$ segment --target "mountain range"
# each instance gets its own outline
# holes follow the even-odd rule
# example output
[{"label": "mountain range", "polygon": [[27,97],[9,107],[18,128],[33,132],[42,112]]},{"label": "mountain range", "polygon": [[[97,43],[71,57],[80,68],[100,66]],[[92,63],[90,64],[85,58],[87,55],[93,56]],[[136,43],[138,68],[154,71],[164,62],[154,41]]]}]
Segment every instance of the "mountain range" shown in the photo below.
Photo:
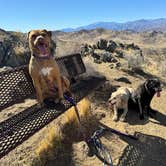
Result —
[{"label": "mountain range", "polygon": [[137,32],[147,31],[152,30],[157,31],[161,31],[165,32],[166,30],[166,18],[161,18],[157,19],[147,19],[149,20],[144,19],[133,21],[123,23],[113,22],[99,22],[91,24],[88,25],[75,28],[69,28],[63,29],[60,31],[69,32],[73,32],[81,30],[90,30],[98,28],[101,28],[109,30],[117,30],[115,31],[129,30]]}]

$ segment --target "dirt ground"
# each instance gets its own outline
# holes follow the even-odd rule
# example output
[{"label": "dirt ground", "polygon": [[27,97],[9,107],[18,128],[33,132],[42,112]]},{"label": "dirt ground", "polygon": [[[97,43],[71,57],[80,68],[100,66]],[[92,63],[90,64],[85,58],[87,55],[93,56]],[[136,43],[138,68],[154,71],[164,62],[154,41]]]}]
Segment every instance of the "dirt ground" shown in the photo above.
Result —
[{"label": "dirt ground", "polygon": [[[166,94],[166,87],[164,87],[160,98],[154,97],[152,101],[151,106],[158,111],[156,117],[152,119],[147,117],[143,120],[139,120],[138,113],[133,111],[128,111],[126,122],[114,122],[111,117],[106,104],[107,93],[100,90],[100,89],[88,97],[91,100],[92,112],[101,114],[102,113],[106,114],[99,122],[109,127],[126,133],[135,135],[140,138],[138,141],[134,141],[127,138],[117,136],[113,134],[109,133],[103,136],[101,139],[103,143],[109,150],[113,160],[114,165],[133,166],[165,166],[166,160],[165,156],[166,152],[166,100],[165,102]],[[88,58],[83,59],[86,63],[87,73],[92,74],[101,74],[106,76],[108,83],[112,87],[109,89],[119,86],[124,86],[135,87],[147,78],[152,76],[147,74],[142,75],[135,73],[134,75],[130,73],[120,70],[114,69],[110,69],[107,64],[95,64],[90,62],[92,61]],[[56,123],[56,119],[55,121],[45,127],[31,137],[26,141],[0,160],[0,166],[17,166],[30,165],[35,155],[34,150],[38,144],[44,137],[45,133],[50,126]],[[53,161],[46,164],[48,166],[58,165],[56,166],[87,166],[96,165],[94,166],[102,165],[102,162],[95,157],[88,157],[84,150],[86,146],[82,140],[81,142],[77,142],[70,145],[70,149],[66,148],[63,152],[65,154],[58,154],[63,157],[55,157]],[[35,103],[35,100],[26,100],[25,103],[15,105],[1,112],[0,121],[1,122],[6,119],[21,111],[25,108]],[[128,83],[119,81],[117,80],[121,77],[126,77]]]}]

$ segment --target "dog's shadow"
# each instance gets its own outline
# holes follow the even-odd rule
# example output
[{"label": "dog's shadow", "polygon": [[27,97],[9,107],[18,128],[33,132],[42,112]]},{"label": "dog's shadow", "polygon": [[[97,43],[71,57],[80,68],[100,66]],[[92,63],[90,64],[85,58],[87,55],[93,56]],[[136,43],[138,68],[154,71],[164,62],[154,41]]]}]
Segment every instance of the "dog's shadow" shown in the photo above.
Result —
[{"label": "dog's shadow", "polygon": [[162,113],[157,111],[155,116],[152,118],[156,121],[148,120],[151,122],[162,126],[166,126],[166,115],[165,115]]},{"label": "dog's shadow", "polygon": [[150,117],[146,115],[145,116],[143,120],[140,120],[138,111],[129,109],[129,110],[126,117],[126,123],[129,123],[131,125],[142,125],[146,124],[150,122],[163,126],[166,126],[166,115],[165,115],[162,113],[156,110],[155,109],[156,113],[157,114],[153,114],[152,117]]},{"label": "dog's shadow", "polygon": [[126,137],[122,137],[122,135],[120,138],[127,143],[128,143],[127,147],[124,150],[121,156],[117,165],[118,166],[129,166],[127,165],[134,166],[140,166],[138,165],[145,166],[155,166],[159,165],[161,166],[165,166],[166,160],[165,156],[166,152],[166,140],[162,138],[150,135],[148,135],[140,133],[135,133],[135,136],[139,139],[137,140],[132,140]]}]

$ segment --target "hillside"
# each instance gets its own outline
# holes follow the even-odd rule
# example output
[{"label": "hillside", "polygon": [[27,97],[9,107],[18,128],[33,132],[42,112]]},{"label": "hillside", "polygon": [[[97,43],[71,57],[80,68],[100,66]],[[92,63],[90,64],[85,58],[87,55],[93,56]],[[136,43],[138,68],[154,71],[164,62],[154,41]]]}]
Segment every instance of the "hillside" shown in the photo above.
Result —
[{"label": "hillside", "polygon": [[[88,97],[90,101],[92,114],[94,118],[98,118],[100,122],[114,129],[131,134],[140,134],[142,139],[140,142],[131,142],[122,138],[111,134],[102,137],[102,141],[110,151],[114,164],[120,166],[120,162],[125,155],[128,156],[128,152],[132,152],[130,155],[135,158],[128,157],[134,162],[143,162],[142,166],[152,166],[159,162],[161,166],[164,166],[166,161],[164,157],[166,150],[165,146],[166,134],[166,108],[165,100],[166,96],[166,41],[166,32],[149,31],[145,32],[119,31],[116,31],[101,29],[97,29],[93,30],[83,30],[76,32],[71,32],[53,31],[53,40],[57,43],[57,47],[55,56],[60,56],[77,52],[81,52],[87,71],[87,75],[104,75],[108,81],[104,85],[94,92]],[[52,133],[48,131],[56,132],[54,126],[58,126],[58,121],[62,122],[66,120],[65,114],[58,118],[42,129],[3,158],[1,159],[0,166],[8,165],[15,166],[31,165],[40,166],[52,166],[54,165],[63,166],[67,165],[72,166],[82,166],[101,165],[102,163],[95,156],[91,157],[87,156],[85,152],[85,143],[81,140],[70,139],[70,144],[63,143],[60,147],[51,151],[51,146],[48,138]],[[132,111],[128,113],[126,122],[115,122],[113,121],[107,106],[107,101],[109,96],[115,88],[121,86],[136,87],[145,80],[146,79],[156,77],[162,81],[163,85],[163,90],[160,98],[154,97],[152,101],[151,106],[158,111],[155,119],[146,117],[144,121],[140,121],[136,113]],[[0,67],[9,66],[13,67],[28,64],[30,56],[26,35],[19,32],[8,32],[0,29]],[[37,100],[29,99],[22,103],[16,104],[6,109],[1,112],[0,121],[1,122],[20,112],[30,106],[35,104]],[[49,155],[41,155],[41,159],[38,161],[39,155],[36,151],[43,148],[46,150],[46,154],[49,150]],[[78,134],[74,127],[74,129],[69,130],[72,131],[74,136]],[[41,146],[41,142],[45,141],[46,139],[48,143]],[[58,148],[59,153],[55,152]],[[138,66],[137,70],[134,69]]]},{"label": "hillside", "polygon": [[[63,33],[55,32],[55,36],[62,41],[57,42],[57,44],[59,48],[59,51],[57,48],[57,55],[63,55],[61,54],[61,50],[66,51],[66,53],[74,52],[76,50],[82,46],[82,44],[89,44],[93,45],[94,44],[101,39],[110,40],[112,40],[116,42],[120,42],[124,44],[129,44],[133,43],[141,48],[142,51],[145,59],[146,65],[151,71],[151,72],[155,72],[160,71],[158,72],[165,71],[166,52],[166,33],[153,31],[143,32],[138,33],[127,31],[120,31],[122,32],[108,30],[101,29],[97,29],[93,30],[89,30],[91,31],[83,30],[77,32]],[[75,48],[73,47],[76,46]]]},{"label": "hillside", "polygon": [[[112,40],[118,43],[129,44],[135,43],[134,44],[139,46],[143,53],[147,66],[155,71],[161,71],[165,72],[166,50],[166,32],[149,31],[136,33],[138,32],[124,31],[114,31],[102,29],[96,29],[94,30],[83,30],[76,32],[70,32],[68,33],[60,31],[53,31],[53,40],[57,43],[56,56],[60,56],[76,52],[80,52],[82,44],[94,44],[101,39]],[[5,66],[9,66],[13,67],[28,64],[30,56],[27,39],[25,34],[18,32],[8,32],[4,30],[0,30],[0,45],[1,43],[0,52],[0,65],[1,67]]]}]

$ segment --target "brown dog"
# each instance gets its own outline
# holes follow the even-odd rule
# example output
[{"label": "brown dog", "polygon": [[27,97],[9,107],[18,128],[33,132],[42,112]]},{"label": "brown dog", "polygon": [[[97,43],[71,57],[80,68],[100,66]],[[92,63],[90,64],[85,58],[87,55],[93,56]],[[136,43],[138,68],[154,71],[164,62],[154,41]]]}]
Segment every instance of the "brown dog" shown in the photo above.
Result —
[{"label": "brown dog", "polygon": [[35,89],[36,89],[38,103],[39,102],[42,106],[44,99],[51,98],[49,97],[56,99],[57,97],[60,101],[63,97],[63,93],[70,90],[69,89],[70,83],[68,79],[60,75],[60,71],[58,66],[56,62],[53,58],[53,55],[51,55],[51,41],[52,43],[51,36],[51,32],[46,30],[33,30],[28,33],[28,35],[29,45],[31,53],[31,57],[29,65],[29,72],[32,78]]}]

